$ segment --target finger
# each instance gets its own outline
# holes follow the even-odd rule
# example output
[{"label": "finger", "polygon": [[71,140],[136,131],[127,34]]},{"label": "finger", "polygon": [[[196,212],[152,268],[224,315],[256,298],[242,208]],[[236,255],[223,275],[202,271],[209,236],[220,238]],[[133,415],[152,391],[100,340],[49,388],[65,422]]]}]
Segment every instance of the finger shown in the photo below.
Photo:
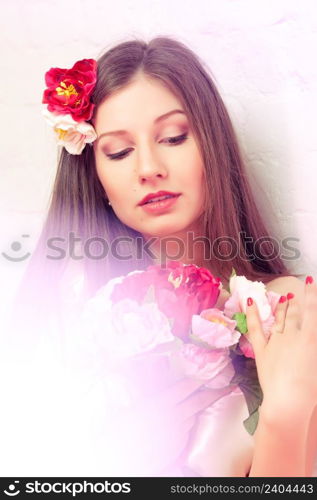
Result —
[{"label": "finger", "polygon": [[248,298],[247,303],[246,312],[246,316],[248,331],[248,340],[251,342],[255,356],[255,358],[259,357],[263,351],[267,343],[263,330],[258,310],[256,303],[252,298]]},{"label": "finger", "polygon": [[274,316],[275,320],[273,325],[271,329],[271,334],[273,335],[277,333],[279,334],[283,333],[284,329],[286,316],[288,307],[288,300],[286,296],[281,296],[279,302],[276,307]]},{"label": "finger", "polygon": [[287,293],[288,302],[288,306],[284,324],[284,334],[288,335],[288,334],[292,333],[297,332],[300,326],[300,310],[298,302],[295,297],[293,293]]},{"label": "finger", "polygon": [[180,413],[182,419],[186,419],[202,411],[207,408],[219,399],[228,394],[237,386],[227,386],[220,389],[208,389],[202,390],[191,396],[185,401],[184,401],[177,406],[177,409]]},{"label": "finger", "polygon": [[302,325],[301,330],[306,334],[310,334],[317,335],[316,331],[317,327],[317,285],[313,282],[313,278],[309,276],[306,279],[305,289],[304,308]]}]

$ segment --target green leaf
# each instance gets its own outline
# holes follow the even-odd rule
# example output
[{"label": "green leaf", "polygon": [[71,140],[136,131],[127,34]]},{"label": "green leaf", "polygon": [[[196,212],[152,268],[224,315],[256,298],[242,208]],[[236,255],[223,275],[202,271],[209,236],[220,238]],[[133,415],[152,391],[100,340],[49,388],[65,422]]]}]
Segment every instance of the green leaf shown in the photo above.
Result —
[{"label": "green leaf", "polygon": [[233,267],[231,273],[230,278],[237,275],[236,272],[234,268]]},{"label": "green leaf", "polygon": [[231,295],[230,286],[230,278],[234,276],[236,276],[236,272],[234,268],[232,268],[231,274],[228,281],[228,285],[227,286],[223,286],[223,290],[224,289],[230,293]]},{"label": "green leaf", "polygon": [[235,276],[237,275],[235,270],[236,269],[232,268],[231,274],[229,278],[228,285],[228,291],[231,295],[230,284],[230,279]]},{"label": "green leaf", "polygon": [[251,414],[249,416],[246,420],[243,421],[245,428],[249,433],[249,434],[253,435],[257,427],[258,422],[259,418],[259,413],[258,409]]},{"label": "green leaf", "polygon": [[233,315],[232,319],[236,321],[237,323],[236,329],[242,334],[248,333],[247,332],[248,330],[247,325],[246,314],[241,312],[238,312]]},{"label": "green leaf", "polygon": [[248,358],[231,350],[230,355],[235,370],[235,374],[230,383],[233,384],[237,384],[244,395],[247,405],[249,413],[249,417],[244,422],[246,430],[251,434],[253,434],[256,428],[258,420],[258,409],[263,399],[263,394],[259,383],[255,361],[253,358]]}]

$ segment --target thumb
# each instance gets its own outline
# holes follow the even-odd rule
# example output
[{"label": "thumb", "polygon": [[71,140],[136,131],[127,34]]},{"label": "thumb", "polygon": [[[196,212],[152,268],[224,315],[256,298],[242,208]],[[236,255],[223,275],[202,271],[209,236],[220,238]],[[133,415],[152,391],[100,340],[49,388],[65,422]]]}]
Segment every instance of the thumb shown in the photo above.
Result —
[{"label": "thumb", "polygon": [[251,298],[247,299],[246,313],[246,317],[248,332],[248,338],[252,345],[253,350],[256,358],[260,357],[267,343],[263,330],[256,302]]}]

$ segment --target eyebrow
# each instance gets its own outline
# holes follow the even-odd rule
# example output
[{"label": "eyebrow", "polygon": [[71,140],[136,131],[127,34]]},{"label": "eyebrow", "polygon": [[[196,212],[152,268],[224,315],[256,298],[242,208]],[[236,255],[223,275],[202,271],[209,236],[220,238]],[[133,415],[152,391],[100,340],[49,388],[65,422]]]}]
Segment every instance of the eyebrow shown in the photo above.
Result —
[{"label": "eyebrow", "polygon": [[[158,117],[154,120],[154,124],[156,124],[174,114],[179,113],[186,115],[184,111],[179,109],[174,109]],[[124,135],[128,133],[128,131],[124,130],[117,130],[115,131],[107,132],[100,135],[95,142],[96,144],[102,137],[106,136],[111,135],[109,136],[118,135]]]}]

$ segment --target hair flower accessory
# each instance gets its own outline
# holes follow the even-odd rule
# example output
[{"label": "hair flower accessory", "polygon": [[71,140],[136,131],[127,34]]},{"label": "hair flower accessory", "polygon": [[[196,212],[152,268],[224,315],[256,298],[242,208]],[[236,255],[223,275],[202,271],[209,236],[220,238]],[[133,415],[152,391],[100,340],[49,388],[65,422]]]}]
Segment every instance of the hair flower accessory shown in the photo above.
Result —
[{"label": "hair flower accessory", "polygon": [[94,104],[89,100],[96,83],[97,77],[97,62],[93,59],[84,59],[77,61],[71,69],[51,68],[45,75],[46,88],[43,94],[42,104],[48,104],[42,112],[48,124],[52,126],[57,135],[58,144],[63,145],[70,154],[81,154],[87,142],[91,143],[98,137],[93,126],[87,122],[93,115]]}]

